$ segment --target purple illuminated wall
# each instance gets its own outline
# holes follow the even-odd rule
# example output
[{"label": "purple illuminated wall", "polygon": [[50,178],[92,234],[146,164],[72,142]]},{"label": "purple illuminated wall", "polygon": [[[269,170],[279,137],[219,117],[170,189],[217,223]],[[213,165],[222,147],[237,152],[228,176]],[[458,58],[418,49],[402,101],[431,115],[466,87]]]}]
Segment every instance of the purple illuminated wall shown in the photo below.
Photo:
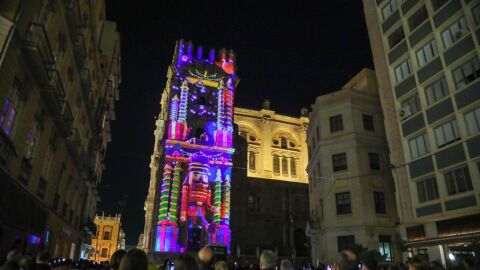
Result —
[{"label": "purple illuminated wall", "polygon": [[189,250],[197,250],[207,244],[225,245],[229,251],[230,239],[230,197],[232,157],[234,150],[232,138],[233,130],[233,98],[237,79],[234,52],[229,50],[228,57],[225,48],[217,53],[212,49],[207,57],[203,59],[203,48],[198,46],[195,57],[192,42],[186,43],[182,40],[177,43],[172,69],[173,73],[171,83],[168,125],[168,132],[164,139],[165,153],[163,165],[163,177],[161,186],[159,211],[154,250],[158,252],[183,252]]}]

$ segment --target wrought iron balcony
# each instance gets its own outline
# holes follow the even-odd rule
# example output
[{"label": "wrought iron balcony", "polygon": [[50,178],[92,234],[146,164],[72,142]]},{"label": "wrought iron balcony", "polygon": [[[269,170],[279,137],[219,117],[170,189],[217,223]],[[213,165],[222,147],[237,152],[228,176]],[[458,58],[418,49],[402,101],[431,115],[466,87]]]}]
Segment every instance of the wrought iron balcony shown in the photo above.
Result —
[{"label": "wrought iron balcony", "polygon": [[71,134],[67,139],[67,147],[71,154],[76,156],[77,155],[79,154],[79,151],[81,143],[80,137],[77,129],[75,128],[73,128]]},{"label": "wrought iron balcony", "polygon": [[80,5],[78,0],[65,0],[64,2],[67,12],[66,11],[67,22],[67,26],[69,30],[70,34],[70,37],[72,37],[72,43],[75,43],[75,39],[77,35],[86,25],[85,21],[82,16],[80,8]]},{"label": "wrought iron balcony", "polygon": [[61,109],[60,115],[57,115],[54,119],[56,124],[63,136],[68,137],[71,135],[73,127],[73,115],[71,111],[70,107],[67,101],[64,100]]},{"label": "wrought iron balcony", "polygon": [[0,130],[0,165],[1,165],[5,166],[7,162],[17,155],[13,144],[8,137],[3,131],[4,130]]},{"label": "wrought iron balcony", "polygon": [[36,79],[42,85],[48,85],[50,81],[51,76],[55,69],[55,60],[52,49],[45,27],[41,24],[35,23],[31,23],[28,28],[23,41],[26,54],[29,61],[29,66],[31,67]]},{"label": "wrought iron balcony", "polygon": [[81,34],[75,34],[75,40],[73,41],[74,45],[74,54],[76,65],[77,63],[78,70],[82,70],[84,69],[87,58],[87,50],[85,40],[83,35]]}]

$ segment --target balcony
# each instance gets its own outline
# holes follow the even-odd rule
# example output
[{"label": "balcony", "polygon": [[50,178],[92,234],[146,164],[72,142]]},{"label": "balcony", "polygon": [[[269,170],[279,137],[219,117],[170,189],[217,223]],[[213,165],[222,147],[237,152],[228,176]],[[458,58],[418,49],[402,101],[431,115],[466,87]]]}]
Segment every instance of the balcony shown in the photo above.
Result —
[{"label": "balcony", "polygon": [[68,31],[70,32],[70,36],[72,39],[72,43],[75,43],[75,39],[78,33],[80,33],[82,30],[86,25],[81,13],[80,5],[78,0],[65,0],[64,2],[67,11],[66,15],[67,19],[67,23]]},{"label": "balcony", "polygon": [[81,34],[75,34],[75,39],[72,43],[74,44],[74,56],[76,64],[77,64],[78,70],[83,70],[85,66],[87,58],[87,50],[85,40],[83,35]]},{"label": "balcony", "polygon": [[29,61],[29,66],[30,66],[35,77],[41,85],[48,85],[50,81],[52,74],[55,69],[55,60],[50,42],[46,31],[44,26],[40,24],[36,23],[31,23],[24,37],[23,44],[24,44],[23,48]]},{"label": "balcony", "polygon": [[97,130],[99,126],[99,121],[97,117],[96,119],[95,112],[95,106],[93,93],[92,88],[92,81],[89,69],[85,68],[82,72],[81,74],[81,78],[82,94],[84,98],[88,116],[91,121],[92,127],[95,131]]},{"label": "balcony", "polygon": [[75,128],[73,128],[71,134],[67,139],[67,147],[73,156],[77,156],[79,153],[81,142],[79,134],[77,129]]},{"label": "balcony", "polygon": [[55,124],[56,124],[60,132],[63,136],[68,137],[71,135],[73,127],[73,115],[71,111],[70,107],[67,101],[63,101],[63,103],[61,109],[60,114],[54,117]]},{"label": "balcony", "polygon": [[3,131],[4,130],[0,130],[0,165],[6,166],[7,162],[17,156],[16,153],[14,146],[8,137]]}]

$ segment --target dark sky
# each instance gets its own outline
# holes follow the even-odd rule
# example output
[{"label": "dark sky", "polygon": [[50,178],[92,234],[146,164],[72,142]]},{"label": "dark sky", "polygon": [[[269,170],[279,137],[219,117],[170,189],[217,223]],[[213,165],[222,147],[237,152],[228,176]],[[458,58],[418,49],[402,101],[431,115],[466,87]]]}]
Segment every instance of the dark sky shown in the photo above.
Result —
[{"label": "dark sky", "polygon": [[242,107],[259,108],[262,100],[266,98],[271,100],[272,109],[280,113],[298,116],[302,106],[308,106],[313,103],[316,96],[338,89],[364,67],[373,67],[361,1],[357,0],[313,1],[269,1],[155,1],[107,0],[107,18],[116,21],[122,37],[122,83],[120,87],[120,99],[116,107],[117,118],[112,125],[112,141],[107,152],[106,171],[99,189],[102,200],[97,209],[110,215],[121,212],[120,200],[126,201],[122,211],[127,244],[137,244],[139,234],[143,232],[144,216],[143,208],[149,181],[149,164],[153,146],[154,117],[158,114],[160,97],[166,82],[166,70],[172,59],[175,41],[181,38],[194,41],[194,45],[202,45],[205,49],[216,48],[234,49],[237,54],[238,74],[241,80],[236,91],[235,104]]}]

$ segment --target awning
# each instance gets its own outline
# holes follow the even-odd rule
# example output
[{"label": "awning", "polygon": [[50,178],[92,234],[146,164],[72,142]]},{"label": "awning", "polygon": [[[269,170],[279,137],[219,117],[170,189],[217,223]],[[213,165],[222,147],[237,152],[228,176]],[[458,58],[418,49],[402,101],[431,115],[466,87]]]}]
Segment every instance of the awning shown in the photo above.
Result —
[{"label": "awning", "polygon": [[466,242],[470,242],[472,241],[476,238],[480,238],[480,232],[474,232],[476,233],[462,234],[449,236],[432,238],[425,239],[412,241],[406,241],[405,244],[408,247],[420,247],[431,246],[449,244],[461,243]]}]

